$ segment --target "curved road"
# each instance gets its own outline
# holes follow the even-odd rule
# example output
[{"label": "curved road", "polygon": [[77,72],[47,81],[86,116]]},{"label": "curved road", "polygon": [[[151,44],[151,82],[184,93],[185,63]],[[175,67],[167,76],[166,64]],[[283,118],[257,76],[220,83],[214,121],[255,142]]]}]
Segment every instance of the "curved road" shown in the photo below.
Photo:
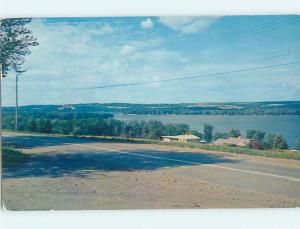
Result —
[{"label": "curved road", "polygon": [[[220,207],[291,207],[300,206],[300,161],[270,158],[215,152],[205,152],[201,150],[154,145],[106,142],[77,138],[57,137],[53,136],[7,133],[3,135],[5,144],[11,144],[31,155],[26,163],[13,167],[4,167],[4,183],[3,190],[4,202],[7,208],[15,210],[28,209],[102,209],[135,208],[199,208]],[[68,203],[62,201],[68,199]]]}]

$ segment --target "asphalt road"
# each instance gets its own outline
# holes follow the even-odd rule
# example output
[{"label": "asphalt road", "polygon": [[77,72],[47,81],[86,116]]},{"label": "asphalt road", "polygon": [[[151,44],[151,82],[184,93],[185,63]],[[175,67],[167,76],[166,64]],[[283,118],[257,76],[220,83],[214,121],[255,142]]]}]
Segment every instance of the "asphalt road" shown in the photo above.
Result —
[{"label": "asphalt road", "polygon": [[26,152],[32,155],[27,163],[14,167],[4,168],[3,177],[8,180],[15,179],[40,178],[58,178],[67,176],[84,178],[89,177],[92,172],[144,172],[167,171],[170,176],[183,178],[196,183],[201,183],[206,182],[247,192],[256,193],[280,198],[287,200],[295,201],[297,207],[300,202],[300,162],[291,160],[270,158],[215,152],[205,152],[200,150],[181,148],[169,146],[123,143],[116,143],[74,138],[58,137],[38,135],[31,135],[8,133],[4,133],[3,136],[5,144],[12,144]]}]

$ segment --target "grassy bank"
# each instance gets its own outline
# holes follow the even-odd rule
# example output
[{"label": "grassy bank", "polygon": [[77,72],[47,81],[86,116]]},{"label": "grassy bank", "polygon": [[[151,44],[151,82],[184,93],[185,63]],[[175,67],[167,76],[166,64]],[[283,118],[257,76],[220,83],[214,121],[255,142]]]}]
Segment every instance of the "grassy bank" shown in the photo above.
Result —
[{"label": "grassy bank", "polygon": [[[205,145],[193,144],[189,143],[184,146],[186,144],[182,143],[175,143],[174,145],[177,145],[183,147],[199,148],[200,149],[212,151],[218,151],[232,153],[249,155],[260,156],[290,159],[296,160],[300,160],[300,151],[288,150],[258,150],[242,147],[236,147],[213,145]],[[171,145],[173,145],[174,144],[172,142]]]},{"label": "grassy bank", "polygon": [[124,138],[97,136],[78,136],[76,137],[101,140],[105,141],[125,143],[127,142],[141,144],[150,144],[167,145],[180,147],[187,148],[193,148],[206,150],[211,151],[215,151],[232,153],[249,155],[269,157],[278,158],[283,158],[287,159],[300,160],[300,151],[292,150],[272,150],[274,149],[266,150],[259,150],[242,147],[222,146],[210,144],[187,143],[173,142],[163,142],[158,140],[136,139],[129,138],[131,139]]},{"label": "grassy bank", "polygon": [[10,166],[26,162],[28,159],[29,155],[27,155],[17,150],[11,148],[3,147],[2,150],[2,159],[3,167]]}]

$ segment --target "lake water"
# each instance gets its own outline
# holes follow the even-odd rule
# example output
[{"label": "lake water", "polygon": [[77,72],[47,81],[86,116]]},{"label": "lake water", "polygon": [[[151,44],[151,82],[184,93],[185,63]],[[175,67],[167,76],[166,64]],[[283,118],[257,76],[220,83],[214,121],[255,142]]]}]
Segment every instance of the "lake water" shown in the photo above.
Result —
[{"label": "lake water", "polygon": [[227,132],[233,128],[239,129],[245,137],[246,129],[255,129],[265,131],[266,133],[281,134],[285,137],[290,147],[300,149],[300,147],[296,145],[297,140],[300,139],[300,116],[274,116],[262,115],[240,116],[236,115],[232,116],[224,115],[115,115],[115,119],[116,118],[120,120],[134,120],[143,121],[158,120],[164,123],[184,123],[189,125],[191,129],[203,132],[203,124],[209,124],[214,126],[214,132]]}]

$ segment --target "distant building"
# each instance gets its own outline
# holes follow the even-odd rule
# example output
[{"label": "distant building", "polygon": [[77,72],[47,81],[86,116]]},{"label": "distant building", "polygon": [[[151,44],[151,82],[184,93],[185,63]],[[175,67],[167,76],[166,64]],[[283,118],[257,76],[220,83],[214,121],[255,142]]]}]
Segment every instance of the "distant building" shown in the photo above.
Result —
[{"label": "distant building", "polygon": [[235,138],[231,137],[227,139],[218,139],[213,142],[214,145],[232,145],[244,147],[250,144],[253,140],[249,139],[245,139],[240,137],[239,138]]},{"label": "distant building", "polygon": [[200,138],[194,135],[188,134],[184,135],[168,136],[162,136],[159,138],[163,141],[168,142],[174,142],[172,141],[181,142],[196,142],[198,143],[200,139]]}]

